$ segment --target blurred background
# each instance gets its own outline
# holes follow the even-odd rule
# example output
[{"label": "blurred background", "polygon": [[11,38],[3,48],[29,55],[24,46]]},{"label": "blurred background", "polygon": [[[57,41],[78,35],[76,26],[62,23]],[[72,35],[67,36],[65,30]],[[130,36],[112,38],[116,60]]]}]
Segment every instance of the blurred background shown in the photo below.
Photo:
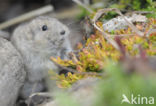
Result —
[{"label": "blurred background", "polygon": [[9,19],[21,14],[32,10],[43,6],[48,4],[52,4],[55,8],[56,9],[62,9],[64,8],[72,5],[72,2],[69,0],[0,0],[0,20],[1,22],[5,20]]},{"label": "blurred background", "polygon": [[[81,8],[74,3],[73,0],[0,0],[0,22],[10,19],[19,15],[26,12],[42,7],[46,5],[50,4],[54,6],[54,12],[58,14],[56,16],[59,18],[65,18],[74,17],[81,19],[86,13],[86,11],[82,11],[82,8]],[[155,0],[78,0],[80,1],[84,4],[89,6],[93,9],[95,10],[101,8],[108,8],[106,7],[113,8],[118,8],[125,12],[133,10],[144,10],[148,11],[155,10],[154,8],[156,5],[156,4]],[[79,15],[78,17],[78,13]],[[80,11],[81,9],[81,12]]]},{"label": "blurred background", "polygon": [[[53,5],[55,10],[56,11],[65,10],[70,8],[74,6],[75,6],[73,2],[71,1],[73,0],[0,0],[0,22],[7,20],[21,14],[32,10],[46,5],[49,4]],[[80,0],[84,3],[88,4],[92,3],[92,0]]]},{"label": "blurred background", "polygon": [[[76,44],[76,43],[80,41],[82,41],[82,31],[80,25],[81,24],[76,24],[80,22],[81,21],[77,18],[80,17],[77,15],[81,14],[81,10],[80,10],[79,6],[78,6],[71,0],[0,0],[0,23],[10,20],[14,18],[23,14],[31,11],[42,7],[50,4],[51,5],[54,7],[54,10],[51,12],[47,14],[43,14],[46,15],[57,18],[58,19],[68,26],[70,28],[72,28],[70,36],[70,39],[73,39],[72,42],[74,48]],[[13,26],[8,27],[3,30],[10,32],[11,33],[12,33],[14,29],[17,25],[13,25]],[[84,3],[90,4],[92,0],[80,0]],[[73,38],[74,36],[74,39]]]},{"label": "blurred background", "polygon": [[[0,23],[4,22],[18,16],[31,11],[42,7],[51,4],[54,8],[54,10],[46,15],[57,18],[58,19],[68,26],[71,30],[71,35],[70,37],[72,40],[73,47],[75,47],[76,43],[80,41],[82,41],[83,36],[87,35],[85,34],[87,33],[83,30],[86,25],[84,18],[86,16],[90,14],[85,10],[85,9],[73,2],[73,0],[0,0]],[[84,4],[95,10],[102,8],[118,8],[124,13],[132,11],[156,11],[156,4],[155,0],[78,0],[80,1]],[[8,27],[4,29],[4,30],[8,31],[12,33],[12,32],[17,25],[13,25],[15,26]],[[116,16],[116,14],[115,13],[111,13],[105,18],[108,19],[109,19]],[[149,14],[151,15],[156,16],[155,13],[153,14]]]}]

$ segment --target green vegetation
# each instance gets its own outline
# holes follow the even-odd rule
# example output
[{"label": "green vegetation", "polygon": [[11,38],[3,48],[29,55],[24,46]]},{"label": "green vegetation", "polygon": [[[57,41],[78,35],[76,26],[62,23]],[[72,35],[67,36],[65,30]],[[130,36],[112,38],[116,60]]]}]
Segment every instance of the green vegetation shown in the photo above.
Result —
[{"label": "green vegetation", "polygon": [[[146,100],[145,100],[142,102],[141,100],[139,105],[138,98],[145,97],[147,97],[148,101],[150,96],[156,98],[156,92],[155,94],[156,84],[155,82],[156,80],[154,76],[146,77],[146,78],[142,76],[135,73],[131,74],[128,74],[124,72],[120,64],[115,65],[110,62],[108,62],[107,66],[105,69],[110,77],[106,79],[101,80],[99,83],[98,89],[96,93],[97,94],[92,106],[139,106],[137,105],[143,106],[147,106],[149,105],[149,101],[147,102],[148,104],[146,104]],[[72,98],[68,95],[65,93],[63,93],[61,92],[57,99],[58,99],[60,104],[64,104],[59,106],[73,106],[73,104],[69,103],[74,101],[74,98]],[[132,104],[124,103],[121,104],[121,102],[123,98],[122,96],[124,93]],[[137,98],[136,99],[137,104],[131,102],[131,95],[132,95]],[[79,103],[74,102],[74,106],[81,106],[77,104]],[[68,101],[64,102],[67,98],[69,99]],[[144,104],[141,104],[142,103]]]},{"label": "green vegetation", "polygon": [[[95,4],[99,2],[103,3],[103,5],[101,8],[101,4],[99,8],[98,7],[94,8],[94,6],[93,6],[92,10],[93,9],[94,10],[102,8],[117,8],[121,10],[122,11],[128,13],[126,12],[139,11],[149,11],[149,12],[153,11],[153,13],[149,13],[145,14],[149,17],[151,17],[156,18],[156,1],[152,0],[106,0],[106,2],[103,2],[103,0],[93,0],[94,2],[94,4],[92,5],[95,5]],[[82,13],[77,17],[81,18],[84,17],[88,15],[87,10],[86,10],[82,8],[81,7]],[[104,18],[109,19],[116,16],[117,14],[113,12],[109,12],[109,14]]]},{"label": "green vegetation", "polygon": [[[142,55],[142,51],[144,51],[146,56],[155,56],[156,54],[156,43],[155,45],[156,34],[155,32],[150,34],[148,37],[140,36],[132,32],[133,31],[129,28],[125,30],[119,30],[113,31],[114,35],[119,35],[124,34],[125,36],[119,38],[119,41],[116,40],[116,36],[112,36],[113,39],[118,42],[121,42],[122,45],[120,45],[123,50],[120,50],[122,51],[116,49],[108,42],[106,40],[103,36],[99,31],[95,30],[95,34],[90,36],[87,40],[85,45],[83,46],[80,42],[78,45],[78,54],[72,54],[72,59],[70,60],[61,60],[59,56],[57,59],[53,58],[51,59],[54,61],[59,64],[63,66],[68,67],[75,69],[78,73],[72,74],[73,73],[68,73],[66,77],[63,73],[62,75],[57,75],[56,79],[58,83],[58,86],[62,88],[70,87],[73,83],[80,79],[88,77],[98,77],[100,76],[95,74],[102,73],[105,71],[106,64],[109,59],[113,60],[114,64],[120,62],[123,57],[128,54],[128,56],[136,58],[137,57]],[[156,23],[156,19],[150,18],[146,24],[147,24],[146,28],[143,33],[147,33]],[[143,29],[144,28],[142,24],[138,23],[136,26],[141,29]],[[91,72],[96,73],[91,75],[85,74],[78,74],[81,73],[85,73],[83,72],[88,73],[86,72]],[[102,24],[100,21],[96,24],[101,28],[102,28]]]},{"label": "green vegetation", "polygon": [[[72,53],[71,60],[63,60],[59,58],[61,57],[55,58],[50,58],[55,62],[60,65],[64,67],[73,69],[75,72],[68,72],[65,76],[64,74],[58,75],[51,74],[52,76],[57,82],[58,87],[63,88],[68,88],[72,86],[72,84],[81,79],[89,77],[96,77],[102,79],[99,81],[98,90],[93,106],[135,106],[139,104],[131,104],[125,103],[121,104],[123,94],[125,94],[131,103],[131,95],[135,96],[139,102],[141,97],[152,97],[156,98],[156,94],[155,91],[156,87],[155,70],[151,67],[151,63],[148,62],[148,58],[156,56],[156,32],[151,32],[151,29],[155,29],[156,22],[156,18],[148,18],[147,22],[143,24],[141,23],[135,23],[136,28],[141,31],[148,36],[141,36],[135,33],[132,29],[128,27],[127,29],[115,30],[110,33],[107,32],[110,38],[117,43],[120,49],[118,50],[104,38],[104,36],[96,29],[94,29],[94,34],[90,35],[90,37],[86,40],[83,46],[80,42],[77,47],[77,53]],[[114,0],[119,2],[116,3],[109,6],[109,7],[118,8],[125,10],[131,11],[136,10],[155,11],[155,2],[151,0]],[[62,92],[57,98],[60,104],[62,103],[65,106],[79,106],[75,99]],[[103,31],[102,23],[103,25],[103,21],[99,19],[95,24]],[[102,18],[107,19],[117,15],[113,13],[110,13],[106,16]],[[142,105],[140,101],[140,106],[145,106],[145,100]],[[95,13],[88,15],[91,17],[95,15]],[[152,17],[156,16],[155,12]],[[73,102],[63,102],[66,101],[71,101]],[[118,36],[122,34],[124,36]],[[86,13],[84,11],[84,16]],[[104,76],[107,75],[107,77]]]}]

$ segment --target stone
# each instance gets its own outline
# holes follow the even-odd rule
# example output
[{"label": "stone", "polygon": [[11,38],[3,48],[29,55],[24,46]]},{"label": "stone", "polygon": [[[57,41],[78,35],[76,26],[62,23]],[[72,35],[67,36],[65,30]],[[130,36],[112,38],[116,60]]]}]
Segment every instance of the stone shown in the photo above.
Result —
[{"label": "stone", "polygon": [[[76,100],[77,103],[81,106],[92,106],[96,97],[96,91],[98,86],[98,82],[101,81],[97,78],[88,77],[90,78],[86,78],[78,81],[74,84],[73,83],[72,87],[67,90],[67,92],[70,96],[71,98],[72,96],[72,100]],[[57,97],[54,96],[53,98],[55,98],[55,99],[47,103],[42,104],[40,105],[36,105],[39,106],[60,106],[57,100]]]},{"label": "stone", "polygon": [[104,31],[108,31],[109,32],[122,29],[126,29],[128,26],[127,21],[124,20],[127,19],[130,23],[138,22],[143,23],[147,21],[147,20],[146,16],[134,14],[131,16],[125,16],[125,19],[121,16],[119,16],[110,20],[103,24],[103,27]]}]

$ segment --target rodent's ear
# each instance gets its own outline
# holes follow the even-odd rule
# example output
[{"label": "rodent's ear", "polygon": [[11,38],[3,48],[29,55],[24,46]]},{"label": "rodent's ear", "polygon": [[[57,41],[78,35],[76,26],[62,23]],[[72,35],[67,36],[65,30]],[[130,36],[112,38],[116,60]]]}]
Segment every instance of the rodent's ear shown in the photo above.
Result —
[{"label": "rodent's ear", "polygon": [[13,35],[12,37],[17,40],[17,39],[22,40],[28,40],[26,41],[31,40],[33,39],[33,35],[31,29],[28,24],[23,24],[21,25],[20,25],[14,30]]}]

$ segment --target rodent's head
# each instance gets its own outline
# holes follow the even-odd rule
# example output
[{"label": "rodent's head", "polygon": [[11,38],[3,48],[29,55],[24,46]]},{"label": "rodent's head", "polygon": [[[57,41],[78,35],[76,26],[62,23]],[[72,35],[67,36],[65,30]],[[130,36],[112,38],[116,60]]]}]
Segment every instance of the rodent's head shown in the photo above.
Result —
[{"label": "rodent's head", "polygon": [[[41,17],[36,18],[31,21],[30,22],[20,26],[16,28],[13,34],[12,40],[18,48],[18,49],[22,49],[26,48],[28,49],[30,48],[35,50],[39,50],[39,49],[44,51],[45,49],[45,52],[53,49],[54,51],[62,47],[64,41],[67,37],[69,34],[69,30],[66,26],[56,19],[48,17],[41,16]],[[24,47],[24,48],[22,47],[23,45]]]}]

